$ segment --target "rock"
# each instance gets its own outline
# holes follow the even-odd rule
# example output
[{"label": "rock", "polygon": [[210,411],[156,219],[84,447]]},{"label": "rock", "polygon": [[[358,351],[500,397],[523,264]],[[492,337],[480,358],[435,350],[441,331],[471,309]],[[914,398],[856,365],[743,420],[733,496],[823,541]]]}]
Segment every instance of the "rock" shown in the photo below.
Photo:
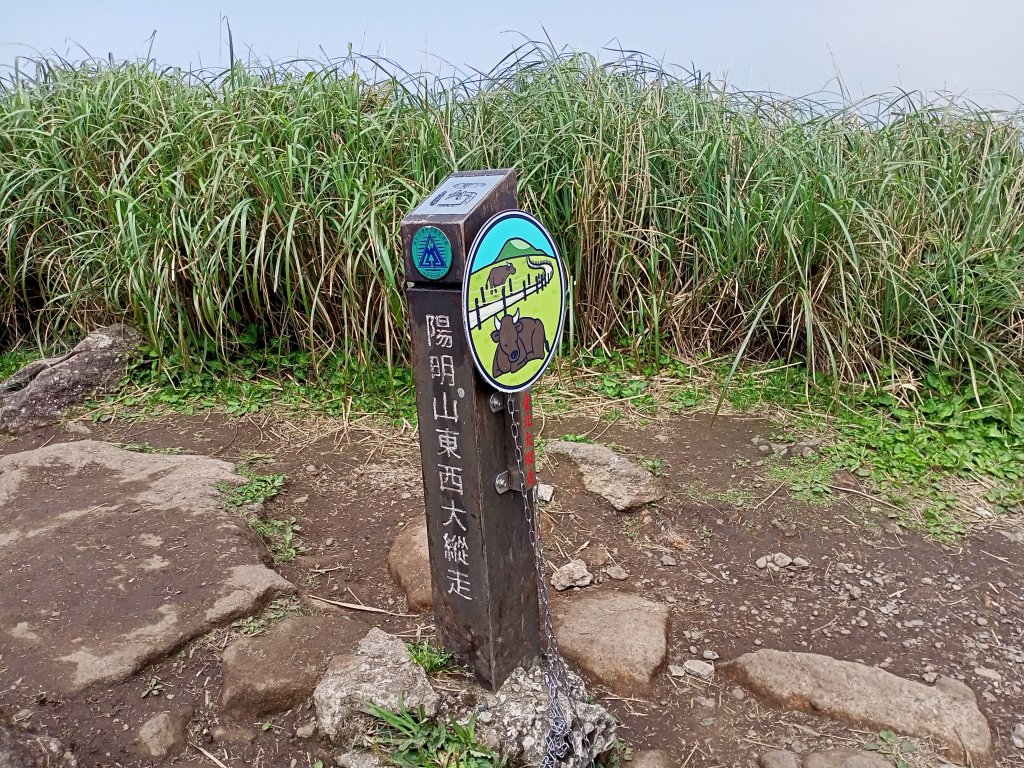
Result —
[{"label": "rock", "polygon": [[675,558],[668,554],[664,554],[661,558],[660,561],[663,566],[667,566],[669,567],[676,566],[677,562]]},{"label": "rock", "polygon": [[667,650],[669,611],[666,606],[626,593],[612,592],[587,595],[573,601],[558,612],[555,622],[555,632],[563,654],[606,685],[626,694],[645,689],[664,663]]},{"label": "rock", "polygon": [[967,686],[947,678],[940,679],[934,688],[904,679],[880,669],[816,654],[760,650],[742,656],[722,667],[725,672],[754,693],[786,709],[810,711],[873,730],[886,729],[916,737],[933,737],[944,744],[957,759],[964,756],[964,748],[975,762],[985,762],[990,758],[992,747],[991,736],[987,722],[978,708],[973,694]]},{"label": "rock", "polygon": [[545,444],[545,453],[550,456],[560,456],[570,459],[579,469],[586,489],[603,497],[618,511],[624,512],[661,499],[664,495],[663,491],[659,488],[650,472],[602,445],[555,440]]},{"label": "rock", "polygon": [[803,757],[803,768],[892,768],[892,763],[887,759],[878,753],[861,750],[834,749],[832,750],[811,752]]},{"label": "rock", "polygon": [[555,590],[562,591],[574,587],[582,588],[592,584],[593,576],[588,570],[585,562],[581,559],[575,559],[555,570],[552,575],[550,581]]},{"label": "rock", "polygon": [[805,558],[799,556],[792,559],[792,566],[799,568],[806,568],[810,566],[810,561]]},{"label": "rock", "polygon": [[16,434],[57,422],[68,409],[82,404],[94,394],[107,392],[124,377],[129,362],[136,353],[143,338],[134,329],[123,325],[113,325],[94,331],[64,356],[36,361],[23,368],[0,385],[0,433],[6,432]]},{"label": "rock", "polygon": [[140,728],[135,744],[137,750],[142,756],[161,760],[181,752],[187,747],[187,726],[193,715],[192,710],[163,711],[147,720]]},{"label": "rock", "polygon": [[383,761],[373,753],[354,750],[343,753],[336,758],[336,764],[341,768],[383,768],[390,764]]},{"label": "rock", "polygon": [[759,768],[801,768],[798,756],[792,752],[785,750],[772,750],[761,755],[758,761]]},{"label": "rock", "polygon": [[939,677],[937,673],[933,672],[927,672],[922,675],[923,682],[930,684],[934,684]]},{"label": "rock", "polygon": [[[487,722],[478,721],[477,730],[481,741],[514,764],[539,765],[543,756],[545,738],[549,725],[549,696],[543,669],[535,665],[531,670],[515,669],[496,694],[482,692],[483,701],[477,709],[488,715]],[[574,704],[576,716],[570,724],[574,743],[573,754],[578,757],[571,765],[590,765],[594,759],[615,745],[616,721],[602,706],[586,702],[586,692],[582,680],[570,671],[568,682],[578,695]],[[560,707],[571,718],[572,708],[565,696],[560,696]],[[560,768],[569,768],[569,761],[559,761],[554,764]]]},{"label": "rock", "polygon": [[1001,674],[995,670],[982,667],[976,667],[974,670],[974,674],[978,677],[993,682],[1001,682],[1002,678]]},{"label": "rock", "polygon": [[686,676],[687,673],[684,667],[679,665],[668,665],[668,671],[671,677],[681,678]]},{"label": "rock", "polygon": [[252,722],[261,717],[291,709],[309,697],[332,659],[341,649],[354,647],[367,631],[367,625],[360,620],[335,617],[296,617],[288,619],[266,635],[236,640],[224,652],[222,658],[223,681],[220,697],[221,716],[228,721]]},{"label": "rock", "polygon": [[1022,750],[1024,750],[1024,722],[1016,724],[1011,733],[1011,740],[1015,748]]},{"label": "rock", "polygon": [[222,745],[235,745],[242,746],[253,742],[256,738],[256,732],[253,728],[237,725],[222,724],[213,727],[211,730],[211,737],[215,743]]},{"label": "rock", "polygon": [[675,763],[665,751],[657,749],[635,752],[632,759],[628,764],[629,768],[675,768]]},{"label": "rock", "polygon": [[74,755],[58,740],[44,735],[9,726],[0,719],[0,768],[77,768],[78,762]]},{"label": "rock", "polygon": [[606,568],[605,572],[609,578],[619,581],[627,580],[629,574],[622,568],[618,566],[613,566]]},{"label": "rock", "polygon": [[394,580],[405,593],[409,611],[416,612],[430,610],[433,606],[426,517],[420,516],[400,532],[388,555],[388,570]]},{"label": "rock", "polygon": [[755,566],[759,569],[764,569],[768,566],[769,558],[766,556],[762,556],[755,561]]},{"label": "rock", "polygon": [[547,503],[552,501],[554,493],[554,487],[550,485],[539,483],[537,486],[537,493],[540,501]]},{"label": "rock", "polygon": [[1019,544],[1024,544],[1024,529],[1018,528],[1013,528],[1015,529],[1001,530],[1000,533],[1011,542]]},{"label": "rock", "polygon": [[316,721],[312,720],[296,728],[295,733],[297,738],[306,740],[311,739],[315,736],[317,727]]},{"label": "rock", "polygon": [[291,584],[262,563],[270,553],[237,512],[225,509],[220,483],[235,485],[241,482],[230,463],[199,456],[150,454],[127,451],[107,443],[87,440],[51,445],[0,457],[0,595],[19,594],[17,611],[0,612],[0,636],[12,651],[3,657],[13,678],[23,677],[26,688],[72,695],[95,683],[118,683],[208,630],[257,611],[271,599],[295,592]]},{"label": "rock", "polygon": [[715,668],[712,664],[695,659],[691,659],[684,662],[683,669],[685,673],[703,680],[710,680],[714,676]]},{"label": "rock", "polygon": [[785,568],[792,564],[793,560],[789,555],[780,552],[773,555],[772,561],[778,568]]},{"label": "rock", "polygon": [[330,663],[326,674],[314,690],[314,698],[320,730],[333,739],[356,734],[361,725],[357,716],[367,702],[385,709],[397,710],[401,703],[411,711],[421,706],[429,717],[438,712],[439,698],[431,686],[423,669],[412,659],[403,641],[374,627],[359,643],[354,653],[336,656]]},{"label": "rock", "polygon": [[710,650],[705,650],[702,655],[703,659],[710,661],[718,660],[720,657],[718,653],[714,651]]},{"label": "rock", "polygon": [[594,547],[587,546],[581,554],[588,568],[599,568],[604,566],[609,562],[610,558],[604,546]]}]

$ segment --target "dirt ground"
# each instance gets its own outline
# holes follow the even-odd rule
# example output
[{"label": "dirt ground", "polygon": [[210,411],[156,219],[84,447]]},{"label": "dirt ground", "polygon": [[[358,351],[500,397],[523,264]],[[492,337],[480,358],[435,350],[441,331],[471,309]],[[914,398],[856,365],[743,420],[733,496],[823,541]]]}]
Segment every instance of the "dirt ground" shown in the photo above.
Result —
[{"label": "dirt ground", "polygon": [[[585,491],[573,466],[542,459],[540,480],[556,487],[553,501],[544,507],[555,525],[546,542],[549,568],[581,556],[599,578],[591,590],[602,589],[602,566],[619,565],[630,575],[614,586],[672,606],[669,665],[708,655],[725,660],[759,648],[807,651],[878,665],[906,678],[931,680],[931,674],[956,676],[972,687],[990,724],[1000,765],[1024,765],[1024,754],[1010,743],[1010,731],[1024,716],[1024,547],[992,526],[951,548],[902,530],[878,511],[877,502],[851,494],[834,498],[830,506],[809,505],[792,499],[786,488],[769,481],[753,438],[771,436],[773,424],[757,418],[687,415],[644,423],[606,423],[596,414],[543,420],[542,439],[587,432],[635,457],[651,459],[669,493],[659,504],[625,516]],[[287,614],[332,612],[412,638],[432,635],[430,615],[407,616],[404,598],[387,573],[387,554],[398,530],[423,508],[415,434],[410,430],[335,430],[321,423],[301,426],[260,414],[240,419],[213,415],[145,422],[115,421],[90,426],[91,438],[157,449],[177,449],[245,463],[256,472],[286,472],[285,490],[265,506],[268,518],[296,518],[305,552],[276,569],[300,589],[301,599],[273,605],[261,619],[265,626]],[[131,745],[140,724],[172,703],[194,707],[190,739],[228,766],[312,766],[317,759],[330,766],[333,755],[321,741],[296,738],[294,728],[312,718],[307,708],[241,728],[215,742],[220,651],[245,628],[238,625],[210,633],[121,685],[92,688],[74,697],[27,689],[0,656],[0,711],[65,740],[85,767],[144,765]],[[707,684],[665,673],[647,694],[623,698],[592,684],[593,693],[623,722],[619,737],[630,749],[664,748],[680,766],[749,766],[768,748],[808,749],[875,742],[877,733],[851,731],[818,717],[772,711],[720,677]],[[0,455],[78,437],[59,427],[0,441]],[[779,552],[809,560],[806,569],[758,569],[757,558]],[[400,615],[368,615],[331,607],[312,596],[376,606]],[[931,746],[917,739],[914,751],[903,756],[912,765],[939,765]],[[214,765],[202,752],[191,748],[168,765]],[[555,593],[554,601],[571,601],[577,593]],[[662,564],[667,553],[678,565]]]}]

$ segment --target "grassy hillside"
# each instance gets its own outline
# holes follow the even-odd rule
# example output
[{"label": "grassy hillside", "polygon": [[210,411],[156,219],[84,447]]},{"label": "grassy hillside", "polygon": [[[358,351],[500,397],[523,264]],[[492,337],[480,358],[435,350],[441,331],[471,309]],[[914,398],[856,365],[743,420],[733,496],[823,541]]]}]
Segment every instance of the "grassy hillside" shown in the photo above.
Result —
[{"label": "grassy hillside", "polygon": [[54,342],[115,318],[140,326],[164,361],[186,367],[231,359],[260,348],[340,355],[365,363],[403,361],[407,348],[398,229],[399,218],[452,169],[514,166],[519,169],[521,205],[544,221],[560,244],[575,282],[568,348],[624,348],[641,359],[732,355],[747,360],[796,360],[846,381],[898,379],[912,384],[935,370],[995,382],[1014,380],[1024,364],[1024,148],[1021,118],[905,98],[832,106],[730,93],[702,80],[675,77],[634,56],[606,66],[584,55],[558,57],[523,49],[486,78],[424,86],[397,76],[360,77],[347,66],[233,70],[213,76],[134,64],[41,62],[31,73],[9,73],[0,96],[0,347],[26,335]]}]

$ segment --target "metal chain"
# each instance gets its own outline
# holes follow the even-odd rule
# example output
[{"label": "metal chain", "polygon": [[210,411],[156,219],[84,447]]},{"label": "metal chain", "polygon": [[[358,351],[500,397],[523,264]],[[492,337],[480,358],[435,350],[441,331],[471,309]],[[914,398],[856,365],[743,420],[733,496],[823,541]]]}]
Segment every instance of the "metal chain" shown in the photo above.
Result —
[{"label": "metal chain", "polygon": [[[559,651],[551,614],[546,579],[546,569],[536,497],[536,486],[528,490],[523,447],[521,443],[522,429],[516,412],[515,395],[509,394],[507,405],[520,480],[524,511],[529,525],[530,540],[535,554],[536,582],[545,642],[545,681],[548,689],[550,716],[549,730],[545,740],[545,754],[541,764],[542,768],[554,768],[560,764],[583,768],[584,755],[575,755],[572,734],[573,724],[580,722],[575,703],[583,701],[584,692],[570,676],[566,663]],[[566,717],[559,694],[565,698],[570,711]]]}]

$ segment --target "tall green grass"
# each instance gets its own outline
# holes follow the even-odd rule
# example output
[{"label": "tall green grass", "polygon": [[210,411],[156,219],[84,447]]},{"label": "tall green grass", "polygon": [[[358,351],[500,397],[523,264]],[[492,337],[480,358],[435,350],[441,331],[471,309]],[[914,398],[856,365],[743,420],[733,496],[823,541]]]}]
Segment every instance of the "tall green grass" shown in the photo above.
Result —
[{"label": "tall green grass", "polygon": [[911,383],[933,370],[961,373],[978,382],[1007,382],[1024,368],[1024,124],[1021,117],[908,97],[827,104],[734,92],[700,78],[675,76],[634,55],[604,66],[588,55],[555,56],[533,47],[520,50],[488,75],[431,83],[354,64],[234,68],[217,75],[164,70],[147,63],[36,62],[31,72],[10,72],[0,94],[0,335],[55,341],[114,319],[137,324],[168,363],[189,366],[263,346],[343,356],[362,363],[403,361],[407,347],[398,225],[402,216],[452,169],[513,166],[520,172],[520,202],[547,223],[564,251],[575,285],[567,344],[572,348],[628,349],[639,357],[734,355],[737,359],[798,361],[843,380],[898,378]]}]

